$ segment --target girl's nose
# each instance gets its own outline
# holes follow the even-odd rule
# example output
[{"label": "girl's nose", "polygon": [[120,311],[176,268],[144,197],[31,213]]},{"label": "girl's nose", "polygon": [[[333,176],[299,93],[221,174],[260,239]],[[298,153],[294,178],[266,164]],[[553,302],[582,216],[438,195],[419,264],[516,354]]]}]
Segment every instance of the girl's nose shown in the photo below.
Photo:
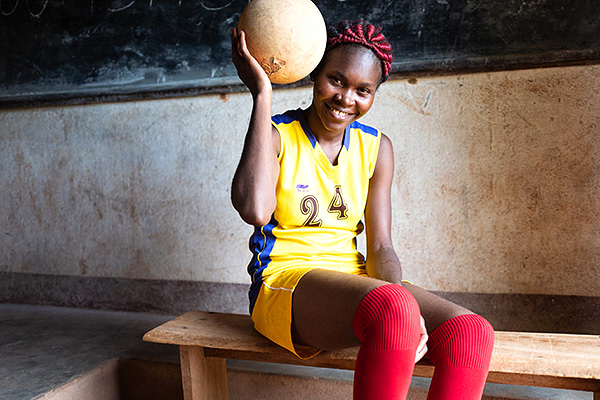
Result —
[{"label": "girl's nose", "polygon": [[351,94],[348,90],[343,92],[338,92],[334,97],[335,100],[340,102],[340,103],[345,105],[349,105],[353,104],[353,99]]}]

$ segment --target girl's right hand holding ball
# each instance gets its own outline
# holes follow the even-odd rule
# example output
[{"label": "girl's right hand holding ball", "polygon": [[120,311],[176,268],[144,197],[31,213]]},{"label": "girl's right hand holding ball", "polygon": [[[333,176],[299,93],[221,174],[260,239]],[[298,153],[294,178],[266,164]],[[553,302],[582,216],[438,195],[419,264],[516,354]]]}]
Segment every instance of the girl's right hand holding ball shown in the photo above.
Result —
[{"label": "girl's right hand holding ball", "polygon": [[231,30],[232,60],[240,78],[249,89],[253,96],[257,96],[260,92],[267,91],[272,92],[272,86],[268,76],[258,62],[250,53],[247,47],[244,31],[238,31],[236,27]]}]

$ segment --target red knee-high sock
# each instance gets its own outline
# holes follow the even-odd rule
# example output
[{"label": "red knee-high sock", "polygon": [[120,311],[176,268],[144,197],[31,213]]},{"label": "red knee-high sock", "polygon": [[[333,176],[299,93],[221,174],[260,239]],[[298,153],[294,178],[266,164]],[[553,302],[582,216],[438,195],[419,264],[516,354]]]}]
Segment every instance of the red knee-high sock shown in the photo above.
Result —
[{"label": "red knee-high sock", "polygon": [[369,293],[358,306],[353,319],[353,327],[355,335],[362,343],[356,361],[354,381],[354,399],[382,399],[389,400],[406,398],[414,367],[414,360],[420,337],[420,312],[418,304],[409,291],[399,285],[390,284],[379,287]]},{"label": "red knee-high sock", "polygon": [[428,344],[429,350],[426,356],[434,363],[435,368],[427,400],[470,400],[481,399],[488,372],[494,340],[494,332],[492,327],[483,317],[472,314],[466,314],[451,319],[445,322],[433,331],[429,337]]}]

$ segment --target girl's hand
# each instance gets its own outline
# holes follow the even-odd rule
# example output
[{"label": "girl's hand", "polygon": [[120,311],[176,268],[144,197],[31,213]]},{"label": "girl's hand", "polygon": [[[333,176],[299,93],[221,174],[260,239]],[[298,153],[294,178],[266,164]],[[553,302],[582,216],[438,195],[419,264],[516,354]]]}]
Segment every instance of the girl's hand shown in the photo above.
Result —
[{"label": "girl's hand", "polygon": [[421,315],[420,319],[421,323],[421,338],[418,346],[417,349],[416,355],[415,362],[416,363],[427,353],[428,349],[426,344],[428,340],[428,336],[424,318]]},{"label": "girl's hand", "polygon": [[231,34],[232,54],[232,60],[236,68],[238,75],[254,96],[265,90],[272,91],[272,85],[266,73],[255,58],[251,55],[247,47],[244,31],[237,32],[237,28],[233,28],[230,33]]}]

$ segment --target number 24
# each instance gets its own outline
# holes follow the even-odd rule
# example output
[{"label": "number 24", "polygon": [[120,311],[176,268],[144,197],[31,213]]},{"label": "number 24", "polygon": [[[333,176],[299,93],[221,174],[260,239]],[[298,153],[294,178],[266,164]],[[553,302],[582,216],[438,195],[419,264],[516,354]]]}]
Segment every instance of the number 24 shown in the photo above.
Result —
[{"label": "number 24", "polygon": [[[319,204],[317,198],[312,195],[307,195],[301,200],[300,207],[301,214],[308,216],[302,226],[317,227],[322,226],[322,220],[317,218],[319,211]],[[330,213],[338,213],[337,219],[340,220],[348,218],[347,211],[347,206],[342,195],[341,186],[337,185],[335,188],[335,192],[327,210]]]}]

